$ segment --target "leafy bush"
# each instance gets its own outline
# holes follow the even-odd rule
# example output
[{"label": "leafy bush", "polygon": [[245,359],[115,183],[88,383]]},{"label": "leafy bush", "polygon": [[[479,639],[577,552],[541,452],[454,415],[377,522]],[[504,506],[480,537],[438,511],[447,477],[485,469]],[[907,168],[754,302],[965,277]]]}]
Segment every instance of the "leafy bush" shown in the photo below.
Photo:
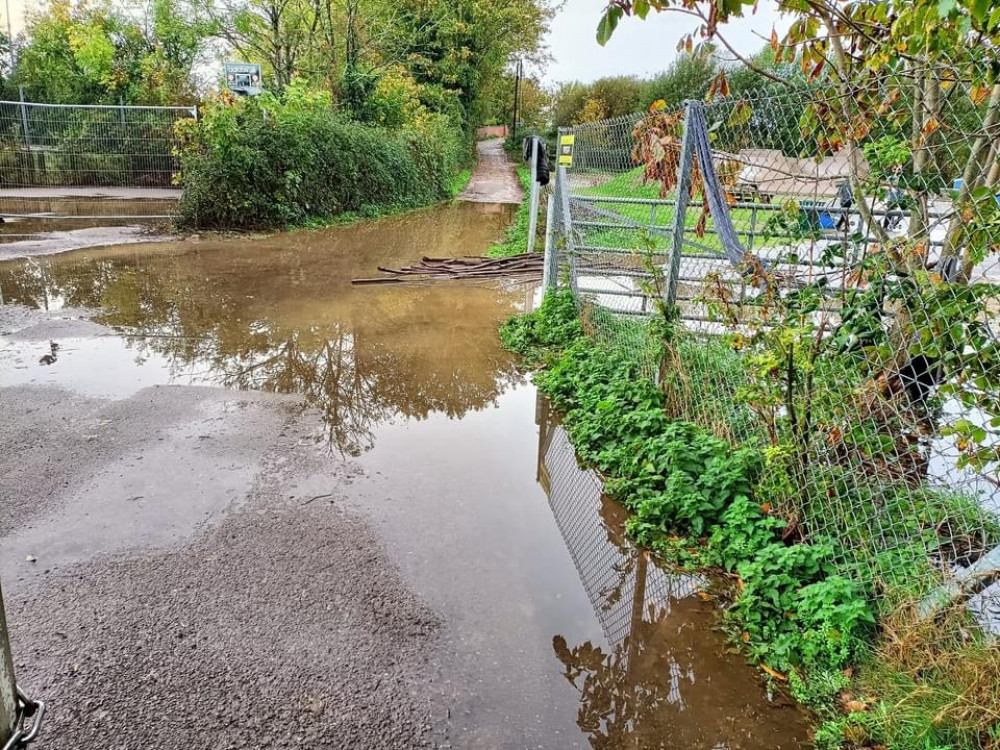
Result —
[{"label": "leafy bush", "polygon": [[707,561],[727,571],[734,571],[739,562],[756,558],[764,549],[777,542],[781,532],[788,524],[785,520],[767,515],[760,504],[744,496],[734,500],[721,516],[721,522],[713,531],[708,541],[710,551]]},{"label": "leafy bush", "polygon": [[693,423],[668,418],[664,393],[647,377],[642,377],[635,360],[617,348],[602,346],[583,334],[574,297],[568,289],[549,293],[538,312],[506,322],[501,333],[506,345],[549,365],[534,377],[539,388],[563,414],[563,423],[580,459],[605,475],[605,490],[634,512],[626,528],[640,543],[664,551],[681,549],[700,558],[700,563],[737,571],[741,585],[729,616],[754,656],[774,670],[828,674],[851,664],[860,656],[875,624],[865,589],[837,571],[829,543],[787,544],[781,538],[790,521],[770,515],[770,503],[757,495],[776,498],[791,490],[782,467],[786,457],[780,449],[760,450],[751,444],[738,449]]},{"label": "leafy bush", "polygon": [[501,339],[505,347],[522,355],[531,363],[537,364],[545,352],[565,348],[584,334],[579,320],[576,301],[571,290],[561,289],[547,293],[538,309],[525,315],[512,318],[503,324],[500,331]]},{"label": "leafy bush", "polygon": [[801,544],[788,546],[776,543],[763,548],[752,559],[737,566],[743,588],[730,613],[743,628],[744,638],[754,656],[777,670],[843,668],[851,664],[861,653],[875,621],[863,592],[855,582],[836,574],[832,563],[833,549],[830,544]]},{"label": "leafy bush", "polygon": [[370,213],[387,206],[404,208],[428,204],[450,197],[452,178],[463,162],[463,138],[444,116],[427,114],[415,127],[394,131],[348,121],[331,110],[328,95],[309,91],[302,85],[291,85],[280,99],[272,94],[237,100],[225,95],[205,108],[201,122],[184,121],[178,127],[183,142],[181,156],[184,191],[180,209],[182,223],[186,226],[249,229],[284,225],[347,212]]}]

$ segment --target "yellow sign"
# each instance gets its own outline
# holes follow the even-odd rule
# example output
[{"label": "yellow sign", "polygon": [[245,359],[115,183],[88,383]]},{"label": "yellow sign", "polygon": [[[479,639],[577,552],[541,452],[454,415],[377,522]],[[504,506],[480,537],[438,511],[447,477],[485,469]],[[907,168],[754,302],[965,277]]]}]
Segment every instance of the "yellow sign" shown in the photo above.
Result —
[{"label": "yellow sign", "polygon": [[558,166],[563,166],[568,167],[572,166],[573,158],[573,148],[575,140],[575,135],[571,134],[560,136],[558,159]]}]

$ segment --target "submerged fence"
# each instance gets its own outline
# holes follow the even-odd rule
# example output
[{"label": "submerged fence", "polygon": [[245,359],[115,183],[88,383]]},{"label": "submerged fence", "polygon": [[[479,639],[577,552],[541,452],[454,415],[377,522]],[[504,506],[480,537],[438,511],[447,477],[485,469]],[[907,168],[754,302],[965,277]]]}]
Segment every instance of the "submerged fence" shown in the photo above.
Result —
[{"label": "submerged fence", "polygon": [[175,183],[180,164],[174,150],[177,144],[175,125],[179,120],[198,116],[195,107],[167,107],[40,104],[14,101],[0,101],[0,217],[63,219],[167,218],[172,215],[180,190]]},{"label": "submerged fence", "polygon": [[[602,342],[629,352],[664,389],[672,416],[702,425],[735,445],[758,443],[768,454],[768,481],[796,535],[836,539],[841,561],[869,580],[893,585],[927,562],[937,575],[937,600],[965,600],[989,627],[1000,630],[1000,305],[1000,127],[1000,95],[987,99],[955,70],[873,82],[861,93],[839,87],[803,88],[774,95],[657,106],[645,113],[581,125],[559,132],[571,164],[559,167],[549,217],[547,284],[571,286],[578,295],[585,327]],[[680,314],[679,336],[667,349],[653,319]]]}]

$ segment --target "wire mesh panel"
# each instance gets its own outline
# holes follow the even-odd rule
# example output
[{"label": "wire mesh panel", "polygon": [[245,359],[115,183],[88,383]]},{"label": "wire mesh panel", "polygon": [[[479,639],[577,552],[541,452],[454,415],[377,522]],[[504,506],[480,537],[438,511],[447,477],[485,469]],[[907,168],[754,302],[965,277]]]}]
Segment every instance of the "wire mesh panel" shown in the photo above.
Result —
[{"label": "wire mesh panel", "polygon": [[[560,241],[577,259],[573,279],[587,328],[600,340],[648,361],[649,377],[660,377],[672,416],[697,423],[736,445],[759,444],[768,456],[767,486],[760,489],[805,539],[834,539],[843,564],[868,580],[894,586],[918,569],[928,574],[922,590],[956,579],[983,621],[1000,630],[1000,440],[1000,271],[996,250],[1000,245],[1000,98],[988,99],[957,70],[905,71],[875,78],[858,91],[831,84],[799,88],[781,94],[655,106],[647,113],[574,127],[574,161],[557,184],[571,210]],[[676,304],[683,328],[664,360],[662,341],[651,340],[648,320]]]},{"label": "wire mesh panel", "polygon": [[194,108],[185,107],[84,106],[0,101],[0,217],[67,219],[169,218],[180,194],[175,178],[179,170],[174,127],[178,120],[197,116]]}]

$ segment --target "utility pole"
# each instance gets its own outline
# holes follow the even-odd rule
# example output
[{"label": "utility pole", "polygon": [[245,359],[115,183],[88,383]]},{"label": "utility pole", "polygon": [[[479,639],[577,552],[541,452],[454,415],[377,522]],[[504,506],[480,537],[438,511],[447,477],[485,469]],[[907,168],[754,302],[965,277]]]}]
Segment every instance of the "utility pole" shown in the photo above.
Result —
[{"label": "utility pole", "polygon": [[516,142],[518,115],[518,108],[521,78],[523,73],[523,67],[522,60],[518,59],[515,71],[515,81],[514,92],[513,111],[512,134],[512,142]]},{"label": "utility pole", "polygon": [[9,0],[5,0],[5,4],[7,24],[7,31],[10,59],[10,73],[13,74],[15,65],[14,40],[12,29],[12,18],[10,10],[10,4]]}]

